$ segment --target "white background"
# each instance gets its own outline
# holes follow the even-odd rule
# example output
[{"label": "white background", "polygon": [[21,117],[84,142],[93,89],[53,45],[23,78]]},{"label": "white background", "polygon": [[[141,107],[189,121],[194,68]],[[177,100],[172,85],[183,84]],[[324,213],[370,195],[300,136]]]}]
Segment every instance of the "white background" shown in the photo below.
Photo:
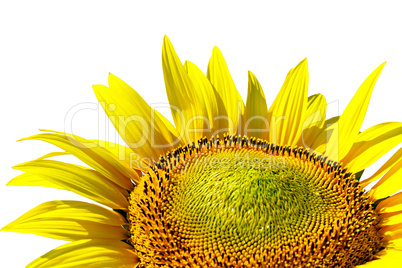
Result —
[{"label": "white background", "polygon": [[[0,199],[0,226],[3,226],[31,208],[45,201],[56,199],[84,199],[71,193],[45,188],[3,186],[20,172],[10,169],[13,165],[33,159],[55,150],[53,146],[37,141],[15,142],[21,138],[35,134],[42,128],[64,131],[66,114],[77,104],[94,105],[96,99],[91,89],[92,84],[107,84],[108,71],[115,74],[136,89],[149,103],[166,102],[161,63],[161,48],[163,36],[168,34],[182,61],[189,59],[205,71],[213,46],[218,46],[225,57],[234,80],[241,95],[246,98],[248,69],[253,71],[264,88],[268,103],[272,102],[282,83],[288,70],[304,58],[308,58],[310,77],[309,94],[324,93],[328,102],[339,101],[339,111],[343,110],[362,81],[383,61],[388,61],[376,86],[362,130],[383,121],[401,121],[402,71],[401,10],[396,1],[299,1],[293,2],[283,1],[279,4],[251,1],[246,5],[231,1],[201,1],[197,4],[186,1],[153,1],[147,4],[140,4],[130,1],[3,1],[0,5],[0,98],[1,102]],[[31,235],[0,232],[0,267],[24,267],[32,260],[64,242]],[[76,114],[72,123],[73,133],[89,138],[110,138],[113,142],[115,134],[104,122],[103,112],[87,109]],[[368,169],[366,177],[386,160],[382,159],[373,167]],[[168,109],[160,111],[171,118]],[[330,112],[336,116],[337,109]]]}]

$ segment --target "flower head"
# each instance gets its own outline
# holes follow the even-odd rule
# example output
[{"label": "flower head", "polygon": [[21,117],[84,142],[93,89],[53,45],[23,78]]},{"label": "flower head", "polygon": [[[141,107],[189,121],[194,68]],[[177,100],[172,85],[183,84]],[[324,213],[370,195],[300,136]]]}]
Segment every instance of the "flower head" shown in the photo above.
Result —
[{"label": "flower head", "polygon": [[[360,132],[374,85],[385,64],[380,65],[362,84],[349,104],[340,116],[326,119],[326,100],[321,93],[308,97],[308,71],[306,59],[289,72],[279,93],[268,109],[262,88],[254,74],[249,72],[248,96],[245,104],[237,91],[219,48],[214,48],[206,76],[191,62],[181,63],[169,40],[165,36],[162,53],[163,69],[167,93],[174,122],[174,126],[161,114],[146,103],[136,91],[114,75],[109,75],[109,86],[94,85],[97,98],[128,147],[104,141],[84,139],[75,135],[49,131],[24,139],[45,141],[60,147],[64,152],[56,152],[14,167],[24,173],[9,181],[10,186],[44,186],[72,191],[93,200],[100,205],[76,201],[50,201],[36,207],[2,229],[6,231],[29,233],[71,241],[35,260],[27,267],[179,267],[338,267],[383,266],[401,258],[402,196],[398,191],[402,189],[402,148],[374,174],[364,180],[360,180],[363,171],[402,141],[402,123],[392,122],[380,124]],[[90,168],[49,159],[64,154],[73,154]],[[365,188],[370,182],[376,182],[370,190]]]}]

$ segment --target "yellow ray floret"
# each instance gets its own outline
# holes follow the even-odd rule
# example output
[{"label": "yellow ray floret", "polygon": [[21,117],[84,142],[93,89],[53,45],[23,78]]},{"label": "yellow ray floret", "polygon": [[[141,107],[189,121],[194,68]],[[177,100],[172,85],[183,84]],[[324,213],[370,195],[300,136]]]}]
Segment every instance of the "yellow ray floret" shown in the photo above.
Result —
[{"label": "yellow ray floret", "polygon": [[349,151],[352,146],[355,142],[358,135],[366,113],[372,92],[375,84],[385,64],[384,62],[375,70],[368,77],[359,88],[357,92],[340,117],[336,128],[338,135],[331,136],[327,147],[326,154],[333,159],[342,159]]},{"label": "yellow ray floret", "polygon": [[125,220],[119,214],[96,205],[77,201],[51,201],[42,204],[31,210],[13,222],[2,228],[2,230],[12,232],[29,233],[57,239],[72,241],[92,238],[97,239],[116,240],[114,239],[122,240],[127,239],[128,233],[121,226],[125,224]]},{"label": "yellow ray floret", "polygon": [[296,145],[300,138],[302,130],[302,126],[306,115],[307,103],[308,73],[307,60],[305,59],[289,72],[281,89],[269,110],[270,134],[269,136],[271,141],[279,145]]},{"label": "yellow ray floret", "polygon": [[110,241],[95,239],[87,239],[69,243],[55,249],[44,255],[28,265],[27,268],[43,268],[47,267],[60,268],[71,268],[82,267],[103,268],[107,267],[124,268],[134,268],[138,262],[138,258],[132,251],[130,246],[120,241]]}]

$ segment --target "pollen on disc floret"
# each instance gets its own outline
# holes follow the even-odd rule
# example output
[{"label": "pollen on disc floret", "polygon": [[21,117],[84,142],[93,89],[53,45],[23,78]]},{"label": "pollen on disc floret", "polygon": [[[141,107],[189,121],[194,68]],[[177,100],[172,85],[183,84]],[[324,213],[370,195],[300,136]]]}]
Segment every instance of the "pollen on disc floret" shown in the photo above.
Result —
[{"label": "pollen on disc floret", "polygon": [[178,148],[160,159],[149,172],[145,174],[130,196],[129,218],[130,222],[131,243],[141,259],[141,266],[149,267],[297,267],[302,264],[307,267],[352,266],[367,262],[381,249],[381,239],[377,234],[378,229],[373,204],[361,188],[357,179],[335,162],[300,147],[279,146],[253,138],[225,135],[223,139],[202,139],[197,143]]}]

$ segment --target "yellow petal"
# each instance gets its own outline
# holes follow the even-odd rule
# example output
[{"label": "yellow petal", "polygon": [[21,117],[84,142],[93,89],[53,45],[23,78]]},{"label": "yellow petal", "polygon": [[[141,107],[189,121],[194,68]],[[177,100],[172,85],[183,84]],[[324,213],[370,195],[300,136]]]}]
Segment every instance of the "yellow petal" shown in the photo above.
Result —
[{"label": "yellow petal", "polygon": [[390,225],[386,225],[383,227],[378,231],[378,235],[383,237],[384,241],[390,241],[402,238],[402,223],[398,223],[396,224]]},{"label": "yellow petal", "polygon": [[269,110],[270,122],[270,134],[269,132],[270,139],[269,141],[279,145],[296,145],[301,137],[302,128],[307,108],[308,75],[308,71],[307,60],[305,59],[289,72],[281,89]]},{"label": "yellow petal", "polygon": [[381,213],[388,213],[393,212],[402,211],[402,192],[400,192],[384,200],[379,203],[376,209]]},{"label": "yellow petal", "polygon": [[67,220],[68,219],[74,220],[77,219],[84,219],[90,221],[116,226],[119,226],[127,224],[127,222],[122,215],[109,209],[107,209],[98,205],[80,201],[60,200],[56,200],[50,201],[41,204],[34,209],[26,213],[18,219],[18,222],[23,222],[28,220],[32,220],[44,218],[51,219],[57,219],[61,217]]},{"label": "yellow petal", "polygon": [[320,132],[313,142],[311,148],[320,153],[324,153],[328,144],[328,142],[333,135],[338,135],[338,126],[339,116],[337,116],[329,119],[324,122],[324,125]]},{"label": "yellow petal", "polygon": [[125,173],[128,177],[132,178],[137,185],[139,182],[135,170],[147,171],[149,168],[149,164],[143,161],[140,155],[137,154],[128,147],[118,144],[106,141],[100,140],[94,140],[92,139],[88,141],[93,142],[109,151],[119,160],[121,164],[125,169]]},{"label": "yellow petal", "polygon": [[402,223],[402,211],[395,211],[397,212],[383,213],[380,215],[381,221],[381,225],[385,226],[388,225],[393,225]]},{"label": "yellow petal", "polygon": [[153,110],[155,114],[155,116],[158,118],[158,122],[162,122],[162,126],[163,125],[166,127],[167,133],[172,133],[168,135],[170,135],[173,137],[175,137],[175,140],[167,140],[167,144],[166,145],[161,147],[164,151],[170,150],[175,147],[184,142],[180,136],[180,134],[179,132],[171,122],[164,117],[161,113],[156,110]]},{"label": "yellow petal", "polygon": [[402,238],[397,238],[399,239],[393,239],[390,241],[388,241],[387,245],[387,249],[391,249],[398,250],[401,254],[402,248]]},{"label": "yellow petal", "polygon": [[199,97],[200,100],[202,100],[200,104],[204,105],[207,113],[205,116],[208,118],[210,132],[208,137],[215,136],[220,133],[228,132],[228,124],[227,120],[221,120],[220,116],[226,118],[227,114],[225,106],[222,100],[219,95],[210,82],[198,67],[194,64],[186,60],[184,66],[189,76],[192,81],[195,91]]},{"label": "yellow petal", "polygon": [[358,172],[368,167],[397,145],[402,142],[402,123],[396,122],[392,122],[386,123],[379,124],[368,129],[359,134],[349,153],[341,162],[347,163],[347,168],[354,173]]},{"label": "yellow petal", "polygon": [[77,201],[51,201],[42,204],[36,207],[1,229],[3,231],[13,232],[34,234],[51,238],[72,241],[82,239],[103,239],[122,240],[128,238],[128,233],[121,225],[126,224],[125,220],[117,213],[103,208],[96,205]]},{"label": "yellow petal", "polygon": [[203,137],[204,130],[207,130],[208,122],[203,119],[208,119],[208,113],[203,99],[196,95],[201,93],[200,92],[196,92],[192,82],[187,73],[167,36],[164,37],[162,55],[163,71],[167,95],[171,106],[171,110],[174,121],[177,128],[184,137],[188,144]]},{"label": "yellow petal", "polygon": [[[56,133],[45,133],[31,136],[20,140],[41,140],[53,144],[70,153],[97,171],[108,179],[114,182],[118,185],[126,189],[131,190],[133,189],[133,185],[131,179],[138,182],[138,175],[133,173],[127,174],[127,170],[117,158],[110,152],[104,148],[99,147],[96,143],[90,141],[74,135],[68,134],[63,134],[55,132]],[[128,177],[127,175],[133,176],[137,176],[137,177]]]},{"label": "yellow petal", "polygon": [[158,160],[160,155],[162,155],[174,145],[180,143],[181,139],[177,137],[177,133],[171,133],[172,127],[165,126],[169,120],[162,120],[159,115],[156,115],[155,110],[150,107],[137,92],[123,81],[110,73],[109,78],[109,88],[101,85],[94,85],[93,87],[95,94],[104,110],[126,144],[142,157],[149,157]]},{"label": "yellow petal", "polygon": [[45,155],[37,159],[38,160],[40,160],[54,157],[59,156],[66,155],[70,155],[70,153],[63,151],[65,152],[52,152]]},{"label": "yellow petal", "polygon": [[127,208],[128,204],[127,200],[128,192],[123,188],[117,185],[103,176],[99,173],[93,170],[80,166],[52,160],[35,160],[15,166],[14,168],[25,172],[27,172],[16,177],[10,181],[7,185],[18,186],[38,186],[49,187],[71,191],[105,205],[116,209]]},{"label": "yellow petal", "polygon": [[393,249],[389,249],[387,248],[379,252],[379,259],[368,262],[362,265],[359,265],[355,267],[374,268],[384,268],[399,267],[402,260],[402,256],[401,251]]},{"label": "yellow petal", "polygon": [[110,241],[90,239],[73,242],[63,245],[53,250],[38,258],[27,266],[27,268],[77,268],[81,267],[102,268],[112,267],[115,268],[133,268],[140,261],[130,246],[123,242],[119,241]]},{"label": "yellow petal", "polygon": [[372,182],[380,178],[384,174],[398,163],[401,158],[402,160],[402,148],[401,148],[374,174],[361,182],[362,187],[365,187]]},{"label": "yellow petal", "polygon": [[372,92],[375,84],[385,64],[384,62],[375,70],[368,77],[362,84],[340,117],[338,135],[333,135],[330,139],[326,151],[326,156],[327,154],[331,160],[338,161],[344,158],[349,151],[356,140],[365,116]]},{"label": "yellow petal", "polygon": [[244,126],[243,129],[243,134],[249,137],[264,138],[268,137],[269,128],[269,124],[267,118],[267,106],[265,96],[261,86],[254,74],[250,70],[248,73],[248,91],[246,105],[244,112],[243,121]]},{"label": "yellow petal", "polygon": [[298,144],[306,148],[311,148],[314,142],[320,133],[324,125],[326,116],[327,103],[325,97],[321,94],[316,94],[308,97],[308,102],[306,116],[305,120],[304,120],[302,128],[303,130],[300,143]]},{"label": "yellow petal", "polygon": [[381,220],[381,224],[382,226],[391,225],[402,223],[402,211],[394,211],[396,212],[383,213],[382,212],[380,216]]},{"label": "yellow petal", "polygon": [[384,198],[390,196],[395,193],[402,189],[402,158],[372,187],[371,194],[375,199],[379,199]]},{"label": "yellow petal", "polygon": [[216,90],[219,96],[222,100],[225,106],[226,112],[227,110],[229,133],[234,134],[238,133],[239,122],[244,112],[244,104],[242,99],[239,93],[236,88],[227,66],[226,62],[220,50],[216,47],[214,47],[212,53],[208,66],[207,77],[212,84]]}]

